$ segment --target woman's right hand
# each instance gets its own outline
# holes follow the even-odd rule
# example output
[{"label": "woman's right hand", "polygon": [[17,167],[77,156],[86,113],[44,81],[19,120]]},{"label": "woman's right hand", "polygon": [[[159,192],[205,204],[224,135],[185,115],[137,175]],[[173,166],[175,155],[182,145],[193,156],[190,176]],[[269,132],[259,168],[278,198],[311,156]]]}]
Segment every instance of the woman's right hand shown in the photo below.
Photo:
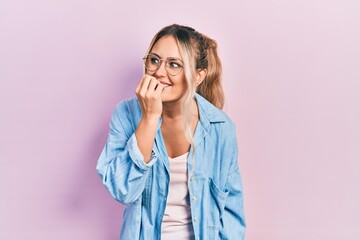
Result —
[{"label": "woman's right hand", "polygon": [[144,158],[144,162],[147,163],[151,160],[151,154],[159,119],[162,113],[162,102],[161,95],[164,88],[164,84],[161,84],[155,77],[145,74],[141,79],[135,91],[141,108],[142,113],[142,117],[139,123],[135,132],[136,137],[138,146]]},{"label": "woman's right hand", "polygon": [[135,90],[136,95],[139,101],[140,106],[142,111],[143,118],[149,119],[153,118],[157,119],[161,116],[162,112],[162,104],[161,95],[164,89],[165,85],[161,83],[154,77],[148,74],[144,74]]}]

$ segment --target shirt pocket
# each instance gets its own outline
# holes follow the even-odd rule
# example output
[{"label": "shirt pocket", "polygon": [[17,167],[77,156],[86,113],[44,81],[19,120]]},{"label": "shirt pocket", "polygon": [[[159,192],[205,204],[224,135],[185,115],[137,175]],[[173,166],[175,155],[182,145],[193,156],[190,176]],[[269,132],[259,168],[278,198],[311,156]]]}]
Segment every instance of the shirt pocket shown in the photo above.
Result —
[{"label": "shirt pocket", "polygon": [[213,179],[209,177],[209,189],[210,193],[209,206],[208,206],[210,216],[209,217],[208,229],[209,237],[210,240],[215,239],[220,239],[219,232],[221,219],[223,215],[225,208],[226,201],[228,196],[229,192],[227,189],[221,190],[216,184]]}]

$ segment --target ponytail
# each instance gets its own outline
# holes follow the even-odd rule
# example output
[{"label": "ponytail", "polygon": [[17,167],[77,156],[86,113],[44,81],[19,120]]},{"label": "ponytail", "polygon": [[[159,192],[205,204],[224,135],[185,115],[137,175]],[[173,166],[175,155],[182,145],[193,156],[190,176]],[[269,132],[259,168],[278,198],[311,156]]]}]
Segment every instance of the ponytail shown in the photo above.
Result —
[{"label": "ponytail", "polygon": [[221,62],[218,55],[217,50],[217,43],[212,39],[202,34],[203,45],[204,47],[202,55],[200,46],[199,53],[199,57],[198,64],[199,68],[202,64],[203,66],[202,61],[207,62],[205,69],[207,70],[207,74],[205,78],[201,84],[197,88],[196,92],[201,95],[215,106],[220,109],[222,109],[224,105],[224,94],[222,86],[222,69]]}]

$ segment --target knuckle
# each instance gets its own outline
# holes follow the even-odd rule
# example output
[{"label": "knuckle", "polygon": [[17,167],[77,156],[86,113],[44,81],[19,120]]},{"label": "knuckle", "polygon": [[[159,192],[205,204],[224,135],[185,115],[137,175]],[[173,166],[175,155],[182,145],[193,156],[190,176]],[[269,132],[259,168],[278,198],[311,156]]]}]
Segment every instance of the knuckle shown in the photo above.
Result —
[{"label": "knuckle", "polygon": [[151,99],[152,94],[148,92],[145,94],[145,96],[147,99]]},{"label": "knuckle", "polygon": [[152,81],[156,83],[159,82],[155,77],[151,76],[150,79]]},{"label": "knuckle", "polygon": [[144,98],[146,95],[147,94],[143,91],[141,91],[140,90],[139,95]]}]

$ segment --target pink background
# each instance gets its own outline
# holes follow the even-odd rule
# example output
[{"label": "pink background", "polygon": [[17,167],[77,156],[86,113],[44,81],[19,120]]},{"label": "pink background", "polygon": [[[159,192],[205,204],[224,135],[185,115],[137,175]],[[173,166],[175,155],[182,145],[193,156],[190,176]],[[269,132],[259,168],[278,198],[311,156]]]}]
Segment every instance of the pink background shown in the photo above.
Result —
[{"label": "pink background", "polygon": [[224,86],[227,100],[225,110],[236,123],[240,153],[239,162],[244,184],[247,225],[246,240],[360,239],[360,74],[360,3],[356,0],[290,0],[221,1],[220,5],[207,1],[81,1],[77,0],[49,1],[42,0],[22,1],[5,0],[0,3],[0,206],[0,239],[62,240],[67,239],[106,240],[118,239],[122,218],[123,207],[110,197],[95,170],[97,159],[106,140],[111,111],[120,100],[134,95],[134,90],[142,71],[142,58],[152,37],[161,27],[175,22],[192,26],[217,40],[224,67]]}]

